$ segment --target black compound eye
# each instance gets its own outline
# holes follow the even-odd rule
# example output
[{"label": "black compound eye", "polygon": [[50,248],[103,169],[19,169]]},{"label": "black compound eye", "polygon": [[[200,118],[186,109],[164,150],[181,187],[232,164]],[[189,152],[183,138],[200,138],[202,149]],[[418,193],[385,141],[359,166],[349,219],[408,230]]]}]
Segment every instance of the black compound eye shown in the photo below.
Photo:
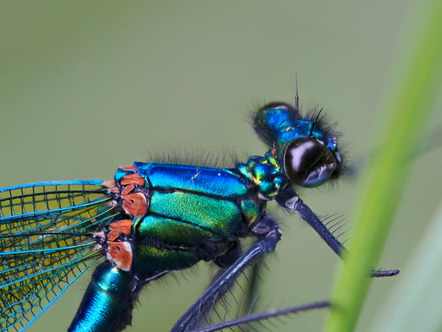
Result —
[{"label": "black compound eye", "polygon": [[332,152],[323,144],[313,137],[305,137],[296,139],[290,142],[286,148],[284,155],[284,165],[286,174],[293,183],[305,187],[315,187],[320,185],[326,181],[331,177],[337,166],[337,162]]}]

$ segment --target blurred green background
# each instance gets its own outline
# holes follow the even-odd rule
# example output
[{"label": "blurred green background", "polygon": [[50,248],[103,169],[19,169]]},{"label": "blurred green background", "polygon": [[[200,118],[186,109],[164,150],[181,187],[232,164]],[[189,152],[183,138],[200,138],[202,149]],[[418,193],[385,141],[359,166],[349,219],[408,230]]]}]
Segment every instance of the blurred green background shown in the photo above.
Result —
[{"label": "blurred green background", "polygon": [[[358,164],[377,149],[372,144],[382,117],[380,109],[391,87],[393,71],[403,46],[407,44],[407,31],[413,12],[410,1],[333,2],[281,1],[78,1],[2,1],[0,5],[0,95],[1,187],[44,180],[101,178],[110,180],[118,166],[131,164],[135,160],[146,161],[150,153],[172,150],[222,155],[227,147],[240,155],[262,154],[266,151],[247,123],[247,113],[258,105],[275,100],[294,102],[295,72],[298,76],[301,105],[304,110],[319,104],[335,120],[348,148],[347,159]],[[311,229],[294,216],[275,211],[283,229],[283,238],[262,277],[262,291],[259,302],[262,309],[329,299],[336,268],[341,262]],[[357,331],[369,331],[374,317],[394,286],[407,272],[407,262],[440,201],[442,180],[440,176],[441,148],[417,156],[416,166],[379,267],[402,269],[399,277],[374,281]],[[200,264],[193,272],[181,272],[146,287],[134,312],[133,326],[126,331],[167,331],[194,300],[202,293],[214,271],[205,264]],[[320,215],[335,213],[350,215],[358,181],[357,177],[342,180],[337,186],[302,191],[304,201]],[[70,324],[89,280],[89,274],[79,280],[31,327],[30,331],[63,331]],[[321,331],[326,312],[311,312],[284,319],[269,326],[275,331]],[[429,133],[441,131],[442,113],[436,111]]]}]

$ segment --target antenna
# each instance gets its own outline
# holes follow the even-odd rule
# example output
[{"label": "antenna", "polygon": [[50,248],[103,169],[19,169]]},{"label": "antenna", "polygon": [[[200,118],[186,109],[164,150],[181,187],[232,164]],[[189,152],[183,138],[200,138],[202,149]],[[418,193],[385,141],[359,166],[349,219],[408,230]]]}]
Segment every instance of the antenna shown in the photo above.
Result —
[{"label": "antenna", "polygon": [[298,86],[297,73],[295,73],[296,87],[295,105],[295,108],[298,112],[299,110],[299,101]]}]

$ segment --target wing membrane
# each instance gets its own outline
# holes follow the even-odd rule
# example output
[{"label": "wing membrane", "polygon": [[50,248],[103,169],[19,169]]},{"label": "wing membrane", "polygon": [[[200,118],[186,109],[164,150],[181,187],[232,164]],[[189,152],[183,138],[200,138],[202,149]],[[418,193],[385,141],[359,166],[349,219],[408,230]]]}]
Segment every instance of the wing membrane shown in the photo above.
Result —
[{"label": "wing membrane", "polygon": [[7,188],[0,190],[0,288],[1,303],[0,331],[9,330],[18,330],[26,326],[48,306],[76,279],[102,255],[96,248],[96,243],[92,236],[106,221],[116,216],[108,192],[108,188],[98,180],[87,181],[47,182]]}]

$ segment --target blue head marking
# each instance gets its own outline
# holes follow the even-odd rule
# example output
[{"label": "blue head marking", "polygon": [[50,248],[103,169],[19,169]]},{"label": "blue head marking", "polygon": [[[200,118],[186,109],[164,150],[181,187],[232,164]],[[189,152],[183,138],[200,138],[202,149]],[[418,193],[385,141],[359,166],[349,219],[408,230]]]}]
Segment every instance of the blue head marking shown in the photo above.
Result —
[{"label": "blue head marking", "polygon": [[294,183],[309,187],[317,186],[331,178],[336,178],[342,171],[342,160],[335,135],[330,131],[329,127],[318,114],[312,116],[302,117],[297,109],[285,103],[271,103],[259,109],[254,118],[254,127],[259,136],[271,149],[275,149],[277,162],[283,169],[287,177],[291,179]]}]

